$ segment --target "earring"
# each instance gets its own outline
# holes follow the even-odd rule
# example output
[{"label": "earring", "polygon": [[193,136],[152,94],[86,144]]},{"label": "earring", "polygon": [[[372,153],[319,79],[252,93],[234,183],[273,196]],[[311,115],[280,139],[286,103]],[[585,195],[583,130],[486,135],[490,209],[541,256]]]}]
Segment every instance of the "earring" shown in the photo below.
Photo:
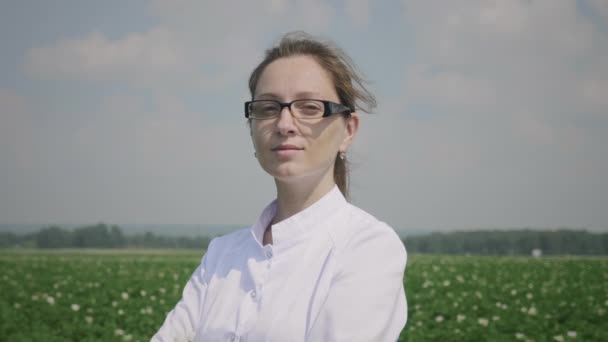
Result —
[{"label": "earring", "polygon": [[340,159],[343,160],[345,159],[346,155],[347,154],[343,151],[340,151],[339,154]]}]

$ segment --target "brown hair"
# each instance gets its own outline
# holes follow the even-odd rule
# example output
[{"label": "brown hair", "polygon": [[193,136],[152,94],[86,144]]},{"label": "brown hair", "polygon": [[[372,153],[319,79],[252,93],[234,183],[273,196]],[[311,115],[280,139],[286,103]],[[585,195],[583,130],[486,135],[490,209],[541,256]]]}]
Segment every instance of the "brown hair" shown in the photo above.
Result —
[{"label": "brown hair", "polygon": [[[327,71],[332,79],[337,94],[341,103],[355,110],[359,110],[370,113],[376,105],[376,101],[373,95],[364,85],[365,81],[357,70],[350,57],[332,42],[318,40],[306,33],[301,31],[286,33],[277,45],[267,50],[264,59],[252,72],[249,79],[249,89],[253,100],[259,78],[267,66],[277,59],[300,55],[312,56],[322,68]],[[349,175],[347,158],[342,159],[336,154],[334,165],[334,180],[344,196],[348,198],[348,189]]]}]

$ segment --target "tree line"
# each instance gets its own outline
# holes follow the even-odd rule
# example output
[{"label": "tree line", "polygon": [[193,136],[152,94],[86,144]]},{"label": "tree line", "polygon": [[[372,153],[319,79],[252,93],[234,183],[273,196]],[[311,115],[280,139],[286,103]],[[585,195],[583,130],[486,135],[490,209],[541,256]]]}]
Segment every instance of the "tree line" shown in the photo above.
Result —
[{"label": "tree line", "polygon": [[[404,237],[403,241],[409,253],[490,255],[531,255],[533,250],[544,255],[608,255],[608,233],[594,233],[582,230],[539,230],[521,229],[523,230],[450,232]],[[176,237],[160,236],[150,232],[126,236],[119,226],[99,223],[70,230],[57,226],[43,227],[40,231],[26,234],[18,234],[7,232],[0,232],[0,248],[109,248],[183,248],[206,249],[211,239],[209,236],[185,237]]]},{"label": "tree line", "polygon": [[206,249],[210,241],[210,237],[205,236],[191,237],[169,237],[156,235],[150,232],[132,235],[125,235],[120,227],[116,225],[109,226],[103,223],[85,226],[70,230],[57,226],[44,227],[40,231],[27,234],[17,234],[10,232],[0,232],[0,248],[13,248],[17,247],[32,248],[187,248]]},{"label": "tree line", "polygon": [[567,229],[542,231],[538,230],[523,229],[521,230],[450,232],[407,237],[403,241],[409,253],[450,254],[495,255],[530,255],[534,249],[536,254],[549,255],[608,255],[608,233],[594,233],[582,230],[572,230]]}]

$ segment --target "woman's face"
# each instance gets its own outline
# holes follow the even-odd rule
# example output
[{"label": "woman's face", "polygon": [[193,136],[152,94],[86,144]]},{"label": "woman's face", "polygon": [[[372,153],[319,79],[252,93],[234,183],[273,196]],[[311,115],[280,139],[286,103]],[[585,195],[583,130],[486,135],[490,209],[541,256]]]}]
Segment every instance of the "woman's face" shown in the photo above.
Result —
[{"label": "woman's face", "polygon": [[[339,114],[317,119],[295,119],[288,108],[283,108],[279,117],[270,120],[251,120],[251,134],[258,161],[264,170],[278,180],[289,181],[304,177],[333,177],[333,165],[338,152],[347,150],[358,128],[358,117],[354,112],[347,118]],[[284,102],[290,102],[297,99],[316,99],[340,102],[329,74],[310,56],[294,56],[276,60],[267,66],[260,76],[253,99],[272,99]],[[280,151],[279,147],[292,149]]]}]

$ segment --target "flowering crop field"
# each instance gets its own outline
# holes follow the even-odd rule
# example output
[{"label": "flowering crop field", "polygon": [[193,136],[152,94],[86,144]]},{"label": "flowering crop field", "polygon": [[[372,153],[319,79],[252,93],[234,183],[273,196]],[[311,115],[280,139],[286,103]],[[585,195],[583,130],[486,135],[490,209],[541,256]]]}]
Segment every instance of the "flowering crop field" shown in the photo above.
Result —
[{"label": "flowering crop field", "polygon": [[[608,259],[563,257],[557,258],[429,256],[414,255],[409,258],[405,281],[409,310],[408,323],[399,340],[405,341],[608,341]],[[182,288],[200,260],[201,252],[133,251],[93,252],[75,251],[47,253],[0,251],[0,339],[8,341],[147,341],[164,320],[165,315],[180,298]]]}]

